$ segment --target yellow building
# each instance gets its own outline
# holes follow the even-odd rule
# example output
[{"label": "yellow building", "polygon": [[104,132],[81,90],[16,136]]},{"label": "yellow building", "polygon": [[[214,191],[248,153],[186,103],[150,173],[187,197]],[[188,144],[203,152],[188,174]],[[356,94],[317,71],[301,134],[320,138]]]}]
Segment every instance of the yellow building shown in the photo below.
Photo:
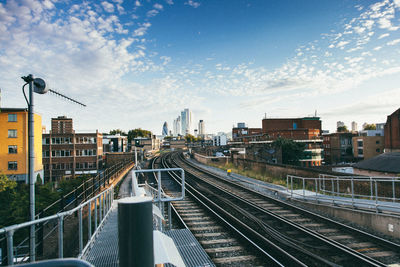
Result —
[{"label": "yellow building", "polygon": [[[28,182],[28,167],[29,163],[28,144],[28,109],[12,108],[0,108],[0,172],[7,175],[11,179],[22,182]],[[34,167],[35,173],[34,177],[36,178],[39,173],[43,180],[42,149],[42,119],[40,115],[34,113],[34,143],[35,163]]]}]

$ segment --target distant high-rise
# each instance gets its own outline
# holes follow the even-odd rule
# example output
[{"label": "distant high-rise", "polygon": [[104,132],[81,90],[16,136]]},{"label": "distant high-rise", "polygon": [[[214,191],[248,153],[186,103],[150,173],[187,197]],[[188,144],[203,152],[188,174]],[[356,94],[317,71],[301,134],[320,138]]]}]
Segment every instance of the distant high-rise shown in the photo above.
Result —
[{"label": "distant high-rise", "polygon": [[176,136],[181,135],[181,118],[179,115],[173,122],[173,135]]},{"label": "distant high-rise", "polygon": [[203,120],[199,120],[198,129],[198,133],[200,136],[204,136],[205,134],[205,125]]},{"label": "distant high-rise", "polygon": [[162,129],[162,134],[163,136],[167,136],[168,134],[168,126],[167,122],[164,122]]},{"label": "distant high-rise", "polygon": [[337,128],[342,127],[344,127],[345,126],[344,122],[340,121],[337,121]]},{"label": "distant high-rise", "polygon": [[358,125],[354,120],[351,124],[351,131],[354,132],[358,131]]},{"label": "distant high-rise", "polygon": [[187,108],[181,112],[181,131],[182,135],[186,135],[191,133],[191,129],[192,115],[191,111]]}]

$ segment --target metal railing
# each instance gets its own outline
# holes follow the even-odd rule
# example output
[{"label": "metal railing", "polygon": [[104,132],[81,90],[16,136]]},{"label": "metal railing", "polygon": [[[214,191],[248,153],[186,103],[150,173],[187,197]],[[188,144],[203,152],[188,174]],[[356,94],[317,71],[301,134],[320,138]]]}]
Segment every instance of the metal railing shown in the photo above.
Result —
[{"label": "metal railing", "polygon": [[[10,226],[0,229],[0,235],[2,234],[6,235],[7,243],[7,255],[6,259],[8,265],[13,265],[17,263],[14,255],[14,235],[16,231],[34,225],[50,222],[56,219],[58,226],[58,237],[57,241],[58,249],[58,258],[64,258],[64,221],[67,217],[72,215],[77,211],[78,219],[78,253],[77,257],[80,258],[89,247],[90,244],[96,236],[100,227],[102,226],[111,209],[114,197],[114,188],[112,184],[111,187],[107,189],[83,203],[70,210],[58,213],[54,215]],[[84,221],[84,216],[83,214],[85,209],[87,224],[88,226],[87,231],[87,242],[84,247],[84,231],[83,227]],[[6,260],[4,256],[2,260]]]},{"label": "metal railing", "polygon": [[[65,194],[62,194],[60,198],[45,208],[40,210],[38,214],[34,218],[38,219],[74,208],[85,201],[94,196],[104,188],[110,184],[110,180],[112,180],[130,165],[134,162],[130,161],[123,161],[113,165],[94,177],[85,180],[71,191]],[[22,262],[26,261],[29,256],[26,252],[29,248],[29,237],[26,237],[14,246],[14,255]],[[36,227],[35,235],[39,236],[39,240],[36,241],[36,245],[42,250],[43,242],[43,228],[49,222],[45,222]],[[6,237],[0,236],[0,245],[3,247]],[[2,253],[0,260],[0,265],[4,265],[4,253]],[[51,235],[52,231],[57,230],[55,226],[45,237],[45,238]]]},{"label": "metal railing", "polygon": [[[163,216],[164,210],[164,203],[167,202],[168,222],[168,226],[170,230],[172,228],[171,213],[171,201],[179,201],[184,199],[185,195],[185,176],[183,168],[169,168],[167,169],[153,169],[137,170],[133,170],[132,179],[132,191],[135,195],[135,192],[140,192],[140,185],[148,193],[153,197],[153,202],[156,202],[159,209]],[[161,172],[170,172],[173,171],[179,171],[181,175],[181,181],[182,179],[181,188],[181,195],[178,197],[171,197],[163,192],[162,185]],[[150,173],[152,172],[157,173],[156,179],[157,183],[157,189],[147,184],[137,184],[137,174],[144,173]],[[159,226],[159,230],[163,230],[162,229],[161,217],[157,224]]]},{"label": "metal railing", "polygon": [[320,174],[317,178],[308,178],[290,175],[287,175],[286,188],[291,198],[301,198],[305,200],[312,200],[323,203],[331,203],[334,205],[349,205],[354,208],[360,208],[375,209],[376,212],[380,212],[383,210],[400,213],[400,178],[396,177],[370,177],[348,176],[337,176]]}]

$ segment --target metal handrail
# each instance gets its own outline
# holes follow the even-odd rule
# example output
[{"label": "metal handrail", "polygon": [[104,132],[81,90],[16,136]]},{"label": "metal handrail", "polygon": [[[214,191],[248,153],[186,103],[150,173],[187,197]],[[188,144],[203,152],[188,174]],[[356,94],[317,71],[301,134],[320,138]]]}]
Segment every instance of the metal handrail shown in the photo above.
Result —
[{"label": "metal handrail", "polygon": [[[13,240],[13,236],[15,231],[22,228],[56,219],[58,220],[58,257],[63,259],[63,225],[64,217],[71,215],[75,212],[78,212],[79,222],[79,257],[85,252],[88,246],[98,232],[99,227],[101,227],[109,213],[113,202],[114,191],[114,187],[112,184],[111,187],[102,192],[74,208],[70,210],[62,212],[49,216],[31,221],[5,227],[0,229],[0,234],[5,234],[7,238],[7,251],[8,265],[14,265]],[[85,206],[89,204],[89,213],[88,217],[91,221],[91,206],[94,201],[95,221],[95,231],[92,236],[91,223],[88,224],[89,229],[88,234],[88,244],[83,248],[83,220],[82,211]],[[98,223],[97,213],[99,213],[99,221]],[[97,209],[99,205],[99,211]]]},{"label": "metal handrail", "polygon": [[[357,206],[370,207],[374,206],[377,213],[380,207],[390,208],[400,213],[400,206],[392,204],[400,202],[399,196],[396,196],[396,185],[400,185],[400,177],[365,177],[322,175],[318,177],[311,178],[287,175],[286,190],[290,195],[291,199],[295,195],[301,196],[305,199],[313,199],[317,201],[329,200],[335,205],[341,203],[350,203],[353,208]],[[379,195],[378,188],[378,183],[391,183],[391,197]],[[355,187],[357,182],[368,183],[370,184],[369,188],[370,194],[357,193]],[[348,192],[340,192],[340,182],[351,183],[346,185]],[[311,189],[306,187],[306,181],[312,181],[315,188]],[[301,181],[302,186],[294,188],[294,180]],[[306,197],[306,190],[315,193],[315,195],[309,194]],[[368,199],[374,202],[359,201],[362,199]],[[297,193],[294,189],[302,190],[302,193]],[[326,188],[330,186],[330,190]],[[338,196],[343,198],[338,199]]]}]

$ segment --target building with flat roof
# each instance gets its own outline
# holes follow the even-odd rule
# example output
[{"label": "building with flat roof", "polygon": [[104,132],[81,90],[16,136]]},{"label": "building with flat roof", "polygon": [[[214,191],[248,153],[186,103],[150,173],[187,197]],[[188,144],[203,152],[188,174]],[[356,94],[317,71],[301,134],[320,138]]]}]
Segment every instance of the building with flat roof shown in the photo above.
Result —
[{"label": "building with flat roof", "polygon": [[323,151],[321,134],[322,132],[321,125],[321,121],[319,117],[305,117],[301,118],[264,118],[262,121],[262,133],[267,140],[275,140],[279,138],[291,139],[296,142],[300,142],[306,145],[303,156],[300,160],[301,165],[305,167],[319,166],[322,165],[323,155]]},{"label": "building with flat roof", "polygon": [[103,135],[97,131],[92,133],[76,133],[73,127],[73,120],[64,116],[61,116],[56,118],[52,118],[51,125],[52,127],[50,132],[43,134],[43,160],[45,181],[57,181],[66,178],[73,178],[77,175],[86,174],[97,174],[99,169],[101,169],[103,164]]},{"label": "building with flat roof", "polygon": [[324,161],[328,164],[334,164],[352,162],[354,161],[353,150],[353,137],[357,137],[355,133],[345,132],[336,132],[338,133],[323,134]]},{"label": "building with flat roof", "polygon": [[[0,173],[6,174],[8,178],[20,182],[29,182],[28,171],[29,166],[28,143],[28,109],[18,108],[0,108]],[[36,178],[38,174],[43,180],[42,147],[42,119],[40,115],[34,113],[34,153],[35,157],[34,168],[34,177]]]},{"label": "building with flat roof", "polygon": [[387,119],[386,123],[384,127],[385,143],[385,152],[400,152],[400,109],[397,109],[397,110],[387,117]]},{"label": "building with flat roof", "polygon": [[103,135],[103,141],[102,139],[103,147],[103,153],[112,152],[127,152],[128,148],[127,149],[128,143],[128,137],[126,136],[122,136],[119,134],[115,134],[117,135]]}]

